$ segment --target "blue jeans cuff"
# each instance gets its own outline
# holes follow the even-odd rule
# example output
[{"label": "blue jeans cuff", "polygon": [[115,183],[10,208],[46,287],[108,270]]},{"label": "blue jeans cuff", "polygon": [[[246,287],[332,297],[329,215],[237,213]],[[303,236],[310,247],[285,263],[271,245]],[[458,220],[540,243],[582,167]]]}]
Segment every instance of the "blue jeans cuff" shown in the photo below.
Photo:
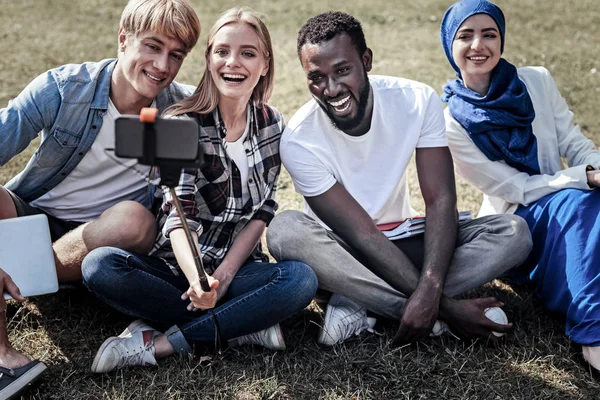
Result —
[{"label": "blue jeans cuff", "polygon": [[178,326],[174,325],[165,332],[168,340],[178,354],[188,354],[192,352],[192,349],[184,337],[183,334]]}]

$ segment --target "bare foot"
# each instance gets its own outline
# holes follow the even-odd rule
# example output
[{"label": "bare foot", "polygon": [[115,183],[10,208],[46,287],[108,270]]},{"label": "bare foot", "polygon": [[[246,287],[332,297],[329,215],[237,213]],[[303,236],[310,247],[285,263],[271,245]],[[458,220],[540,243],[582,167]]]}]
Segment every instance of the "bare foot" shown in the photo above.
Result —
[{"label": "bare foot", "polygon": [[0,366],[7,368],[17,368],[22,366],[26,364],[31,361],[30,359],[10,346],[7,347],[7,348],[0,350]]}]

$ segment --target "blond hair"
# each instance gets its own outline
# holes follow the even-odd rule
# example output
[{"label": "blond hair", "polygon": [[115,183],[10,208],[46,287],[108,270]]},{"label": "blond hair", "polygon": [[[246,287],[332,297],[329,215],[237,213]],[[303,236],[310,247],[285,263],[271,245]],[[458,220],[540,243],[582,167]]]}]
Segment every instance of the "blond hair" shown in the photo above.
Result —
[{"label": "blond hair", "polygon": [[[252,103],[259,107],[267,103],[273,91],[274,79],[274,64],[271,38],[269,32],[260,15],[248,7],[235,7],[224,12],[215,23],[208,34],[207,47],[205,54],[206,61],[211,53],[215,35],[223,27],[229,24],[242,22],[248,24],[256,33],[259,39],[262,54],[268,65],[268,70],[265,76],[261,76],[251,96]],[[218,105],[219,92],[207,67],[193,95],[170,107],[166,113],[170,115],[178,115],[193,112],[204,114],[212,112]]]},{"label": "blond hair", "polygon": [[124,10],[121,17],[120,26],[127,33],[139,34],[148,31],[160,33],[172,38],[176,39],[183,43],[188,52],[194,47],[198,40],[201,29],[200,22],[197,15],[187,0],[130,0]]}]

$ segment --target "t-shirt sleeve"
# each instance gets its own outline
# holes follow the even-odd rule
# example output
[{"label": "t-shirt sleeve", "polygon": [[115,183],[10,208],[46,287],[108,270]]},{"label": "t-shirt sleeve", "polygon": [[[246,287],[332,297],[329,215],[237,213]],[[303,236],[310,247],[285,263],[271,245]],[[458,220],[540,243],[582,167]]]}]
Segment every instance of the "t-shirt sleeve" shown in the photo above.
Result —
[{"label": "t-shirt sleeve", "polygon": [[295,139],[294,136],[300,134],[286,128],[280,147],[280,151],[282,162],[285,167],[290,174],[296,191],[300,194],[306,197],[310,197],[317,196],[327,191],[336,183],[336,179],[333,175],[323,163],[310,149],[307,144]]},{"label": "t-shirt sleeve", "polygon": [[441,101],[433,89],[428,88],[425,101],[424,119],[420,136],[416,146],[417,148],[438,147],[444,147],[448,146],[448,143],[446,135],[445,120]]}]

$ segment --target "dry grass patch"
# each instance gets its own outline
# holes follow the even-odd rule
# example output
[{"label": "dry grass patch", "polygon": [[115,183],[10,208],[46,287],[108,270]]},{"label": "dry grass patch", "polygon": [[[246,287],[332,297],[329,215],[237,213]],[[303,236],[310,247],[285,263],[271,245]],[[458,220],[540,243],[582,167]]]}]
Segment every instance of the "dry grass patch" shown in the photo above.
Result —
[{"label": "dry grass patch", "polygon": [[[469,295],[493,295],[504,301],[509,319],[515,323],[514,331],[497,347],[481,342],[465,343],[446,337],[392,350],[387,344],[397,329],[397,323],[383,321],[377,328],[383,334],[362,336],[337,347],[322,349],[315,343],[321,315],[316,305],[283,323],[288,351],[274,353],[256,348],[230,349],[217,354],[209,351],[190,358],[173,357],[161,363],[159,368],[133,369],[100,376],[89,372],[93,356],[105,337],[120,333],[131,319],[108,308],[81,289],[32,299],[23,305],[8,305],[9,333],[15,347],[50,365],[45,379],[25,397],[33,399],[345,399],[600,399],[600,387],[574,359],[575,352],[564,334],[564,324],[544,310],[530,290],[496,281]],[[357,16],[363,23],[369,46],[374,50],[374,73],[396,75],[423,81],[439,91],[446,80],[454,77],[439,45],[439,22],[450,1],[435,0],[409,1],[328,1],[276,2],[263,0],[244,3],[268,15],[275,48],[276,88],[272,103],[288,117],[309,98],[295,48],[296,34],[303,22],[314,14],[331,9],[345,10]],[[124,0],[0,0],[0,71],[0,106],[4,106],[37,75],[60,64],[115,57],[116,33]],[[507,17],[506,58],[518,65],[543,65],[549,68],[585,132],[600,144],[600,121],[597,117],[597,99],[600,88],[600,13],[595,0],[538,1],[530,0],[498,0]],[[195,84],[204,68],[203,53],[206,33],[219,12],[239,2],[230,0],[211,2],[192,0],[203,23],[203,34],[198,47],[187,58],[177,80]],[[287,174],[282,175],[279,188],[280,209],[300,209],[302,204]],[[482,195],[458,179],[459,208],[477,211]],[[0,169],[0,183],[4,183],[22,169],[37,145],[33,143],[28,150]],[[409,174],[414,207],[423,211],[413,164]]]}]

